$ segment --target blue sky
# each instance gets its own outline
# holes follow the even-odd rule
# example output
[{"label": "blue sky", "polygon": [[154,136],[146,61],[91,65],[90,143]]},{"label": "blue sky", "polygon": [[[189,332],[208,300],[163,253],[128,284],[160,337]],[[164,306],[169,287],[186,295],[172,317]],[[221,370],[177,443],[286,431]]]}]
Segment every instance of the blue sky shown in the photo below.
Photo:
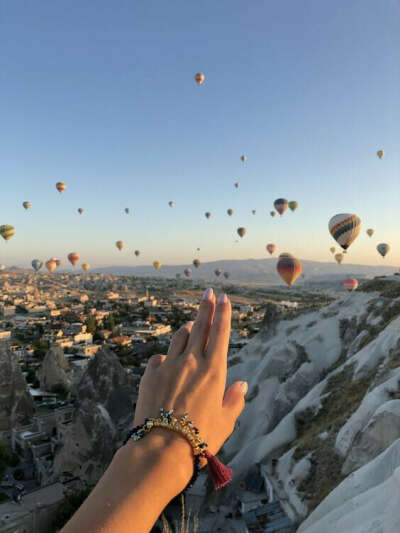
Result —
[{"label": "blue sky", "polygon": [[[349,262],[400,265],[399,209],[400,191],[400,31],[400,3],[395,0],[311,1],[175,0],[167,2],[151,0],[41,1],[0,0],[0,223],[15,225],[16,234],[8,244],[0,243],[0,263],[27,265],[34,256],[45,260],[54,255],[64,260],[71,250],[93,265],[146,264],[158,259],[165,263],[189,263],[197,255],[202,261],[231,258],[266,257],[265,244],[275,241],[279,251],[288,251],[303,259],[331,260],[329,249],[334,243],[327,230],[329,218],[339,212],[356,212],[363,221],[363,232],[347,253]],[[299,200],[299,210],[273,219],[268,214],[276,197]],[[378,242],[388,242],[393,249],[383,261],[374,249]],[[197,87],[192,76],[198,71],[206,73],[205,85]],[[245,226],[249,233],[237,244],[236,227]],[[63,195],[56,193],[55,182],[61,180],[69,187]],[[120,238],[127,243],[123,252],[118,252],[113,243]],[[380,161],[375,152],[382,147],[388,155]],[[369,226],[377,231],[371,240],[364,233]],[[28,212],[21,205],[25,199],[33,203]],[[242,153],[249,157],[246,166],[239,161]],[[230,207],[236,211],[231,219],[225,212]],[[142,250],[138,261],[132,253],[136,249]],[[86,210],[81,217],[75,212],[79,206]],[[213,214],[209,221],[203,217],[206,210]],[[175,200],[175,208],[168,208],[168,200]],[[129,217],[122,212],[125,207],[132,209]],[[232,184],[241,182],[237,191]]]}]

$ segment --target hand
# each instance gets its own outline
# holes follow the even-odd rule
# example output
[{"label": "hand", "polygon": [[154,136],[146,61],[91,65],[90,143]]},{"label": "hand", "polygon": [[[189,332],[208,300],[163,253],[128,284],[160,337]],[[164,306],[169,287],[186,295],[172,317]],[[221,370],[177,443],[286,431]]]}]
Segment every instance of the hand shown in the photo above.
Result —
[{"label": "hand", "polygon": [[167,355],[155,355],[150,358],[145,372],[141,380],[134,421],[134,426],[142,424],[146,417],[159,417],[159,408],[174,409],[174,416],[180,416],[187,412],[200,432],[200,436],[207,442],[211,453],[215,455],[233,430],[235,423],[244,406],[244,397],[247,391],[247,382],[236,382],[226,390],[227,356],[230,335],[231,307],[228,297],[224,294],[220,296],[216,305],[213,290],[208,288],[204,294],[196,321],[188,323],[180,328],[174,335]]}]

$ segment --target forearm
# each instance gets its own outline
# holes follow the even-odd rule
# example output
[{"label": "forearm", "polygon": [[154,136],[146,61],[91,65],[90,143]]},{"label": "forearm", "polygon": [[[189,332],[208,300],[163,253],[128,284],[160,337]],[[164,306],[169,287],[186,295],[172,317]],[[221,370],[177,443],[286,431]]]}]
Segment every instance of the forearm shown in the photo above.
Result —
[{"label": "forearm", "polygon": [[61,533],[70,533],[83,530],[88,533],[119,533],[123,531],[135,531],[135,533],[148,533],[167,504],[186,487],[193,472],[193,463],[191,447],[183,438],[170,431],[162,429],[154,429],[139,442],[130,441],[117,452],[107,470],[85,502],[63,529]]}]

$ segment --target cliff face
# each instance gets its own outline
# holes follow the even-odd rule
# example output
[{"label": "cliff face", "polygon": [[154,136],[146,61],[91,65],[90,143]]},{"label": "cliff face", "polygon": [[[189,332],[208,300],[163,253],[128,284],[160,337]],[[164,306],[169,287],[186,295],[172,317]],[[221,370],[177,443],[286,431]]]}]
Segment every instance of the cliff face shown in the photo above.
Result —
[{"label": "cliff face", "polygon": [[22,425],[31,423],[35,410],[34,402],[27,388],[27,384],[18,364],[11,351],[6,343],[0,343],[0,430],[9,430],[17,425]]},{"label": "cliff face", "polygon": [[248,379],[249,385],[246,405],[237,428],[224,447],[224,456],[236,473],[233,484],[213,499],[220,505],[228,505],[241,495],[240,482],[255,463],[261,464],[286,512],[299,526],[300,533],[316,533],[397,531],[393,524],[400,524],[400,505],[388,506],[388,489],[393,491],[389,499],[400,499],[400,308],[400,281],[376,281],[366,283],[364,290],[340,298],[325,308],[288,320],[280,320],[271,337],[270,330],[262,331],[238,354],[242,362],[229,368],[228,380]]},{"label": "cliff face", "polygon": [[66,471],[78,476],[90,484],[94,484],[100,477],[111,460],[116,449],[130,425],[133,418],[133,405],[136,395],[134,385],[117,358],[110,350],[102,348],[89,363],[75,390],[76,400],[72,424],[67,428],[63,446],[56,454],[53,471],[56,477]]},{"label": "cliff face", "polygon": [[55,387],[62,386],[65,390],[69,391],[72,384],[72,372],[69,367],[69,364],[65,356],[61,347],[57,346],[52,346],[44,358],[38,374],[41,389],[50,391]]}]

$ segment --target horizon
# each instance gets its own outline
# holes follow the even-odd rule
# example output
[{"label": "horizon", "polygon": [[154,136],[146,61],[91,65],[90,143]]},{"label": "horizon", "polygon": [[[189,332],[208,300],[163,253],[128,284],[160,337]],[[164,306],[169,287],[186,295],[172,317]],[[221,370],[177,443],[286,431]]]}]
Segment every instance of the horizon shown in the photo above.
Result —
[{"label": "horizon", "polygon": [[[166,265],[189,265],[197,256],[202,263],[229,260],[269,259],[264,246],[270,241],[304,261],[331,262],[330,246],[339,247],[328,232],[328,220],[337,213],[355,213],[362,219],[362,231],[345,258],[354,265],[400,267],[399,211],[400,81],[400,6],[392,3],[377,5],[371,0],[323,5],[316,0],[288,5],[246,4],[233,0],[189,5],[181,0],[169,6],[150,1],[144,5],[99,0],[95,5],[72,4],[67,7],[46,1],[35,6],[17,0],[3,5],[0,18],[1,82],[0,174],[3,200],[0,223],[15,225],[16,233],[6,246],[0,243],[0,264],[28,266],[33,258],[61,257],[64,267],[69,252],[76,251],[93,268],[109,268],[118,261],[121,267],[147,266],[157,259]],[[274,200],[281,197],[300,202],[297,210],[270,218]],[[388,242],[392,249],[384,260],[375,249],[379,242]],[[205,74],[205,83],[198,88],[192,78],[197,71]],[[68,188],[61,196],[55,189],[55,182],[64,180]],[[115,241],[122,239],[127,244],[121,253],[115,248]],[[248,228],[243,240],[235,234],[238,227]],[[364,233],[369,226],[376,230],[372,239]],[[33,203],[28,211],[23,210],[22,201]],[[382,148],[386,155],[382,160],[375,153]],[[242,154],[249,157],[245,165],[239,160]],[[209,221],[204,218],[206,210],[213,214]],[[235,212],[231,218],[225,212],[231,207]],[[142,251],[136,259],[134,249]]]}]

